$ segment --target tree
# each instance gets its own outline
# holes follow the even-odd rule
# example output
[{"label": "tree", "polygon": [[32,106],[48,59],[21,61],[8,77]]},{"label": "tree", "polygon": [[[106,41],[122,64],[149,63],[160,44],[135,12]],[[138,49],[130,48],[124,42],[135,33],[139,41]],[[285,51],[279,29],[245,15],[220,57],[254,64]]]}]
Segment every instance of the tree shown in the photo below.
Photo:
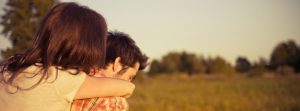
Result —
[{"label": "tree", "polygon": [[235,73],[235,71],[233,67],[222,58],[221,57],[217,57],[213,59],[210,59],[207,61],[208,73],[216,74],[220,74],[231,75]]},{"label": "tree", "polygon": [[171,52],[169,53],[165,56],[163,56],[162,61],[162,72],[171,73],[179,72],[180,71],[180,67],[181,59],[180,53],[175,52]]},{"label": "tree", "polygon": [[187,52],[182,52],[181,55],[181,61],[180,66],[181,72],[185,72],[189,74],[189,75],[203,73],[205,72],[205,66],[202,58],[198,57],[194,54],[186,53]]},{"label": "tree", "polygon": [[300,58],[300,51],[295,42],[291,40],[290,41],[284,42],[277,45],[273,51],[270,58],[271,58],[270,63],[270,64],[273,69],[277,69],[278,67],[285,66],[289,66],[293,68],[295,69],[293,70],[299,71],[300,67],[299,68]]},{"label": "tree", "polygon": [[243,73],[249,71],[251,68],[251,64],[248,60],[247,58],[243,57],[238,57],[236,61],[236,66],[235,67],[236,71]]},{"label": "tree", "polygon": [[162,72],[163,71],[162,66],[160,62],[161,61],[155,60],[154,59],[151,63],[150,67],[149,72],[150,75],[154,75]]},{"label": "tree", "polygon": [[2,51],[3,58],[7,58],[17,52],[21,52],[29,48],[30,48],[34,34],[37,29],[38,24],[42,18],[50,9],[52,6],[58,2],[58,0],[8,0],[4,9],[5,14],[2,17],[1,25],[3,26],[2,34],[4,34],[10,41],[12,45],[12,48]]}]

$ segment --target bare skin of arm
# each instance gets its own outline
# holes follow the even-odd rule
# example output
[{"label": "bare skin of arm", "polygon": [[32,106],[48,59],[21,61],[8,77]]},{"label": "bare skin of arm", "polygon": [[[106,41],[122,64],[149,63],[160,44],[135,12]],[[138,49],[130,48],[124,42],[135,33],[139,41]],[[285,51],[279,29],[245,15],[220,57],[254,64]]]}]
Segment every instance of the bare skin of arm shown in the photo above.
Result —
[{"label": "bare skin of arm", "polygon": [[76,94],[74,99],[80,99],[98,97],[119,96],[122,97],[130,97],[130,96],[133,92],[135,88],[135,86],[133,83],[123,80],[111,78],[103,78],[87,76],[86,77],[83,83]]}]

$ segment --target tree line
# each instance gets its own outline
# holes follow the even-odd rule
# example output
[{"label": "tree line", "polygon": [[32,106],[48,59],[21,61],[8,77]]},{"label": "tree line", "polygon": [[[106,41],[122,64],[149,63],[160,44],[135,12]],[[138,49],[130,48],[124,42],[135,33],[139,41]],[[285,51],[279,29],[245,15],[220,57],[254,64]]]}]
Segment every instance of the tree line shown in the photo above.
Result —
[{"label": "tree line", "polygon": [[252,76],[259,75],[263,73],[268,71],[277,73],[283,75],[298,73],[300,70],[300,47],[296,43],[296,42],[292,40],[288,40],[280,43],[274,48],[272,52],[269,60],[261,58],[260,60],[254,62],[250,62],[246,57],[238,57],[235,62],[234,66],[230,64],[230,63],[220,56],[212,58],[211,57],[207,58],[183,51],[184,52],[171,52],[165,55],[159,60],[153,60],[150,65],[149,74],[152,75],[163,74],[186,73],[189,75],[200,74],[216,74],[231,75],[239,73],[240,74],[247,74]]},{"label": "tree line", "polygon": [[[238,73],[249,73],[253,75],[258,75],[265,71],[275,71],[281,74],[288,74],[300,71],[300,55],[299,46],[293,41],[291,40],[280,43],[274,48],[270,57],[270,60],[262,59],[256,62],[251,62],[245,57],[238,57],[234,66],[228,62],[223,58],[221,56],[205,58],[202,56],[187,52],[171,52],[165,55],[159,60],[153,60],[150,65],[150,69],[148,73],[151,75],[155,75],[165,73],[171,74],[174,73],[182,72],[186,73],[190,75],[199,74],[219,74],[232,75]],[[42,18],[51,7],[59,2],[59,0],[8,0],[5,7],[3,9],[5,13],[1,17],[1,24],[3,27],[2,33],[11,41],[12,48],[2,50],[1,53],[3,58],[7,58],[15,53],[24,51],[29,48],[30,48],[32,40],[33,35],[38,26],[38,24]]]}]

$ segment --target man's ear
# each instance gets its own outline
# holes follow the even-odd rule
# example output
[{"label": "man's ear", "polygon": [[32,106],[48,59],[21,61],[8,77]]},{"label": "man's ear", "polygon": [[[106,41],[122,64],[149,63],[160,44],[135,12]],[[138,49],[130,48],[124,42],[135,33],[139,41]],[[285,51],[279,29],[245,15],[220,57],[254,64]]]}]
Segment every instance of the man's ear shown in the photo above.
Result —
[{"label": "man's ear", "polygon": [[114,60],[113,65],[113,71],[115,72],[119,72],[122,68],[121,59],[122,58],[118,57]]}]

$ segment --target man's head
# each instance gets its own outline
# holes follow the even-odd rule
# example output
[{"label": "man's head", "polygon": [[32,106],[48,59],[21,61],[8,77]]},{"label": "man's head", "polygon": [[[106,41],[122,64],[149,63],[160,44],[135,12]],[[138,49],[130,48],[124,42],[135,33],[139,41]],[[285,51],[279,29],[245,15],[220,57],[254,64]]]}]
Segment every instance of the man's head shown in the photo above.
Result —
[{"label": "man's head", "polygon": [[136,45],[134,40],[130,38],[131,37],[127,34],[123,33],[123,32],[114,31],[108,33],[107,44],[107,51],[106,56],[105,67],[106,68],[99,72],[106,72],[104,73],[99,73],[103,76],[110,77],[114,77],[126,80],[132,80],[135,76],[138,70],[143,70],[147,65],[147,63],[148,57],[142,53],[138,46]]}]

